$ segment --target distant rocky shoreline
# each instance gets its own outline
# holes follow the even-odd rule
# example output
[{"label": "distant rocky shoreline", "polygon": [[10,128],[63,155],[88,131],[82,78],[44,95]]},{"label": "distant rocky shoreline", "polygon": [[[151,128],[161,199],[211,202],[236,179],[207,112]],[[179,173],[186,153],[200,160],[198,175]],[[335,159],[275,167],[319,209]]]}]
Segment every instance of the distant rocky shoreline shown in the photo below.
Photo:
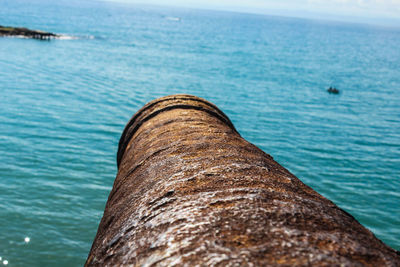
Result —
[{"label": "distant rocky shoreline", "polygon": [[54,33],[36,30],[32,30],[27,28],[21,27],[15,27],[1,26],[0,24],[0,37],[8,37],[13,36],[18,37],[22,37],[41,40],[48,40],[61,37],[62,36]]}]

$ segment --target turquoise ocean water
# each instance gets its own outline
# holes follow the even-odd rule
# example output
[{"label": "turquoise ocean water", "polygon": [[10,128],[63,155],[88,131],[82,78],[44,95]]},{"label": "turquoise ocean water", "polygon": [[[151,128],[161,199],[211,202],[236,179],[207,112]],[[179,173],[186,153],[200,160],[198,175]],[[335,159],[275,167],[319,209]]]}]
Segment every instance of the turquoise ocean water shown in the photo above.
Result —
[{"label": "turquoise ocean water", "polygon": [[[129,118],[145,103],[157,97],[178,93],[193,94],[210,100],[228,114],[243,137],[260,147],[307,184],[353,215],[387,244],[396,249],[400,247],[400,27],[387,28],[376,26],[224,12],[156,7],[88,1],[0,0],[0,25],[22,26],[65,34],[78,38],[67,40],[40,41],[15,38],[0,38],[0,257],[8,262],[8,266],[81,266],[86,259],[116,173],[116,151],[120,135]],[[342,90],[340,95],[330,95],[325,90],[332,85]],[[24,242],[25,237],[31,238],[29,243]]]}]

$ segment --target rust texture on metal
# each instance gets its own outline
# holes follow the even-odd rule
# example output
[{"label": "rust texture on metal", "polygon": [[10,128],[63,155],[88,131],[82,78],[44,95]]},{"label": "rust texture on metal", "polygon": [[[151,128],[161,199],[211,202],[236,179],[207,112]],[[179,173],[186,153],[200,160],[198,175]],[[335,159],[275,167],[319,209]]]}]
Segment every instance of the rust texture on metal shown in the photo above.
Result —
[{"label": "rust texture on metal", "polygon": [[350,215],[303,183],[264,152],[241,137],[227,116],[214,105],[198,97],[187,95],[175,95],[153,100],[136,113],[127,125],[120,140],[118,155],[118,172],[87,261],[85,266],[118,266],[122,265],[145,266],[201,265],[208,266],[264,266],[268,265],[287,266],[400,266],[400,258],[396,251],[384,244]]}]

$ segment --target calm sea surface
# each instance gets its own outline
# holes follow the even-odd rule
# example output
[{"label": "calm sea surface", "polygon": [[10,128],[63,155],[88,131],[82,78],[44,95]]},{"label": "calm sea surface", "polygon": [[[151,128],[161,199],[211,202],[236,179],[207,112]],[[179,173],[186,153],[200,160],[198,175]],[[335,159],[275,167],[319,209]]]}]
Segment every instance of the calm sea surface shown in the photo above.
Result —
[{"label": "calm sea surface", "polygon": [[[81,266],[86,259],[117,171],[115,158],[120,135],[129,118],[145,103],[157,97],[178,93],[188,93],[203,97],[219,106],[232,120],[242,136],[263,149],[307,184],[353,215],[388,245],[400,250],[400,28],[385,28],[373,26],[222,12],[164,8],[89,1],[52,1],[0,0],[0,25],[22,26],[65,34],[78,38],[70,40],[41,41],[15,38],[0,38],[0,257],[12,266]],[[331,85],[341,89],[341,95],[331,95],[325,91]],[[23,242],[29,236],[30,242]]]}]

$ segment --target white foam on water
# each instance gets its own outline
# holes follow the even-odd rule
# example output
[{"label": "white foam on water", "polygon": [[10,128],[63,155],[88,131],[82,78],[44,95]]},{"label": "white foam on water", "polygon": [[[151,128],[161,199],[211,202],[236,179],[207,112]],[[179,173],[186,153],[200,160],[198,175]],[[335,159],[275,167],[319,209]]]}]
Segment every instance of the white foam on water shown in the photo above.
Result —
[{"label": "white foam on water", "polygon": [[57,37],[54,39],[61,40],[72,40],[81,39],[75,36],[65,35],[61,35]]},{"label": "white foam on water", "polygon": [[72,40],[85,39],[92,40],[96,38],[97,37],[90,35],[78,36],[66,35],[62,34],[57,37],[53,39],[62,40]]}]

